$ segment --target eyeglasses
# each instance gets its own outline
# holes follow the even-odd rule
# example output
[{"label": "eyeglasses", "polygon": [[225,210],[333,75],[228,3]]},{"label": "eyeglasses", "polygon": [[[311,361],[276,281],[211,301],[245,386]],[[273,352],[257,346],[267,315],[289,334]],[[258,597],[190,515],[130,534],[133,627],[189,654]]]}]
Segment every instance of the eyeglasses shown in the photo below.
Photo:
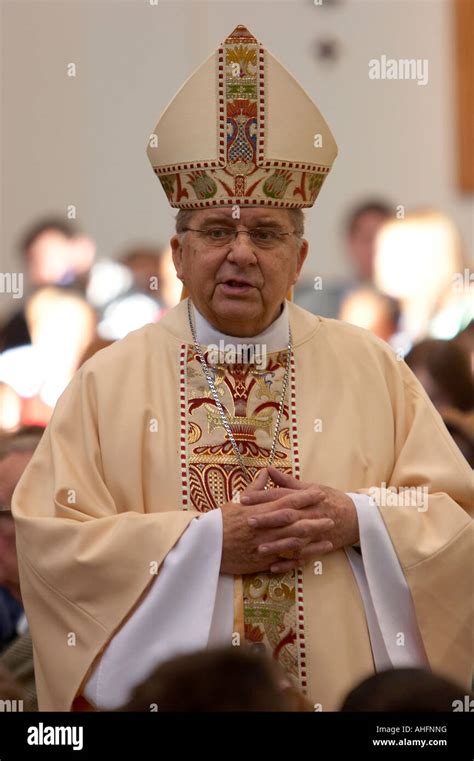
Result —
[{"label": "eyeglasses", "polygon": [[242,233],[249,235],[250,239],[255,246],[262,249],[270,249],[276,247],[279,242],[286,236],[295,235],[294,231],[286,232],[282,232],[268,228],[255,228],[251,230],[239,230],[232,228],[223,228],[215,227],[203,229],[195,229],[187,227],[183,229],[183,232],[188,231],[198,233],[203,240],[210,246],[215,247],[221,247],[226,246],[234,242],[239,234]]}]

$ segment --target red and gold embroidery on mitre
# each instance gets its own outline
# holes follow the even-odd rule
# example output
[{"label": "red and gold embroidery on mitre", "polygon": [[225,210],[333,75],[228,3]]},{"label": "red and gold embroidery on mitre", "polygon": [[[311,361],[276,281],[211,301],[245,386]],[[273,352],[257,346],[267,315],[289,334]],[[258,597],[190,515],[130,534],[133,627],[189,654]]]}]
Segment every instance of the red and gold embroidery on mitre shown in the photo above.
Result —
[{"label": "red and gold embroidery on mitre", "polygon": [[163,113],[150,138],[147,154],[172,207],[186,209],[196,209],[222,205],[269,206],[285,208],[312,207],[337,154],[337,147],[329,128],[316,106],[294,78],[256,39],[244,26],[238,26],[185,83]]}]

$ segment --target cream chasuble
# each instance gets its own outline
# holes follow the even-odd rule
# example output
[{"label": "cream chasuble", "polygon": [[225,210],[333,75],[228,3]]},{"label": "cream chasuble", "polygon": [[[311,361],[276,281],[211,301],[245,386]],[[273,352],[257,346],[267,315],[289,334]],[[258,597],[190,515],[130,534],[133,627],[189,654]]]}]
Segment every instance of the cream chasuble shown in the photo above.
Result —
[{"label": "cream chasuble", "polygon": [[[245,484],[215,409],[193,347],[183,302],[158,324],[147,326],[93,357],[81,368],[60,400],[48,429],[16,491],[14,501],[23,594],[34,642],[39,701],[41,710],[68,710],[90,675],[93,662],[142,601],[161,563],[194,518],[231,499]],[[465,509],[472,506],[472,473],[419,384],[403,362],[398,362],[390,348],[369,334],[340,322],[322,319],[287,304],[294,341],[294,363],[274,464],[304,480],[375,497],[410,589],[423,642],[431,667],[468,685],[470,677],[471,540],[470,521]],[[263,643],[313,701],[332,711],[352,685],[374,670],[366,613],[356,577],[358,572],[343,549],[312,560],[298,573],[249,575],[236,584],[234,629],[243,641]],[[216,382],[249,471],[255,473],[267,464],[285,361],[285,352],[270,353],[265,367],[216,368]],[[408,507],[400,487],[424,487],[430,492],[427,507]],[[391,632],[403,640],[403,620],[391,622]],[[397,498],[387,488],[398,487]]]},{"label": "cream chasuble", "polygon": [[[232,641],[234,646],[243,642],[240,634],[234,631],[234,596],[236,600],[236,611],[241,612],[241,578],[220,574],[222,546],[222,511],[214,508],[194,519],[164,560],[157,578],[133,613],[115,635],[98,658],[91,676],[83,688],[83,695],[92,706],[105,710],[113,710],[128,702],[135,687],[150,675],[157,665],[181,653],[227,645]],[[363,600],[368,627],[375,670],[399,666],[408,667],[429,667],[417,623],[412,599],[380,512],[369,496],[362,494],[350,494],[359,515],[360,543],[364,560],[350,547],[346,548]],[[262,334],[247,339],[244,347],[241,338],[225,335],[212,326],[192,307],[198,342],[208,348],[207,357],[212,357],[212,347],[220,347],[229,361],[240,351],[252,352],[260,370],[267,363],[258,351],[264,346],[267,352],[276,353],[287,345],[289,332],[288,309],[286,303],[280,315]],[[266,587],[263,583],[256,596],[261,608],[266,604]],[[280,638],[291,645],[294,628],[290,625]],[[403,648],[397,644],[397,633],[402,628],[404,635]],[[272,652],[277,657],[282,648],[277,645]],[[251,644],[262,648],[261,637]],[[274,609],[279,600],[269,600]]]}]

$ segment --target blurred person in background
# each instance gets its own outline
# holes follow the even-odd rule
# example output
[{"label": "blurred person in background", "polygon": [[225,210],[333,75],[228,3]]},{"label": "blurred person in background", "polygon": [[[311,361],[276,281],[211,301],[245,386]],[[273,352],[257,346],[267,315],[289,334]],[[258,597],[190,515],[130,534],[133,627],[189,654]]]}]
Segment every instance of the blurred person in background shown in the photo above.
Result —
[{"label": "blurred person in background", "polygon": [[472,467],[474,467],[474,380],[470,364],[470,358],[463,346],[453,341],[426,339],[413,347],[406,357],[406,362],[416,375],[440,413],[453,438]]},{"label": "blurred person in background", "polygon": [[88,295],[100,316],[97,333],[85,351],[79,363],[81,365],[97,352],[136,329],[150,322],[156,322],[171,308],[179,302],[182,287],[174,268],[170,248],[164,249],[143,245],[131,247],[116,261],[105,260],[95,265],[92,271]]},{"label": "blurred person in background", "polygon": [[161,288],[161,293],[164,306],[167,309],[171,309],[179,303],[181,296],[182,288],[182,284],[177,276],[172,254],[172,250],[169,245],[165,250],[161,258],[160,264]]},{"label": "blurred person in background", "polygon": [[[14,678],[10,672],[0,661],[0,701],[23,701],[23,708],[24,708],[25,697],[25,692],[19,683]],[[16,709],[21,711],[21,708]]]},{"label": "blurred person in background", "polygon": [[15,536],[15,526],[11,512],[11,500],[15,487],[32,456],[43,434],[43,429],[32,425],[15,433],[0,435],[0,667],[14,679],[24,692],[25,710],[37,710],[34,674],[32,642],[22,604]]},{"label": "blurred person in background", "polygon": [[[8,384],[0,380],[0,433],[10,432],[15,430],[20,426],[21,418],[22,400],[16,391]],[[2,358],[0,354],[0,379],[2,376]]]},{"label": "blurred person in background", "polygon": [[429,336],[435,338],[448,339],[453,338],[468,325],[473,318],[474,300],[474,287],[466,262],[458,231],[450,217],[440,212],[432,210],[420,210],[406,215],[403,219],[389,220],[381,229],[376,241],[375,270],[375,283],[378,289],[399,301],[401,306],[401,330],[406,333],[410,345]]},{"label": "blurred person in background", "polygon": [[99,336],[96,336],[89,345],[88,345],[80,359],[78,367],[80,367],[89,359],[95,354],[99,351],[111,345],[115,341],[100,338]]},{"label": "blurred person in background", "polygon": [[[19,424],[46,424],[56,401],[78,367],[80,358],[95,334],[95,313],[86,302],[84,296],[95,253],[95,243],[90,237],[80,232],[73,223],[59,217],[43,218],[27,230],[20,243],[20,249],[26,268],[30,294],[23,308],[12,316],[0,330],[0,383],[2,387],[0,402],[0,416],[13,415],[15,403],[20,408],[15,427]],[[8,394],[6,387],[12,390]]]},{"label": "blurred person in background", "polygon": [[[46,286],[53,286],[72,289],[84,294],[89,273],[94,259],[96,247],[94,241],[88,236],[78,231],[73,224],[58,217],[42,219],[27,230],[20,243],[20,249],[26,268],[29,285],[33,290]],[[0,352],[31,343],[31,338],[29,328],[24,310],[20,310],[13,315],[0,330]]]},{"label": "blurred person in background", "polygon": [[0,380],[9,385],[21,398],[21,422],[25,425],[33,424],[46,425],[57,400],[73,376],[84,353],[96,335],[96,313],[81,295],[73,290],[49,286],[38,289],[28,300],[25,309],[25,316],[31,344],[13,348],[0,354]]},{"label": "blurred person in background", "polygon": [[374,263],[377,237],[381,228],[385,222],[393,217],[393,208],[387,203],[381,199],[366,200],[355,207],[349,214],[346,225],[346,250],[353,269],[352,285],[347,286],[352,288],[358,285],[372,285],[374,281]]},{"label": "blurred person in background", "polygon": [[358,289],[348,294],[341,303],[339,319],[370,331],[375,335],[389,343],[391,343],[399,328],[400,308],[398,301],[372,288],[367,287]]},{"label": "blurred person in background", "polygon": [[98,316],[97,335],[98,340],[112,341],[125,337],[128,333],[152,322],[156,322],[165,314],[166,310],[161,299],[163,295],[163,284],[161,272],[162,264],[156,250],[140,250],[125,255],[126,260],[130,262],[131,266],[122,260],[103,259],[96,263],[92,270],[86,293],[88,301],[94,308]]},{"label": "blurred person in background", "polygon": [[131,249],[120,258],[120,262],[128,268],[132,274],[135,288],[144,293],[148,294],[157,301],[161,309],[163,309],[162,290],[161,263],[162,249],[143,246],[138,246]]},{"label": "blurred person in background", "polygon": [[122,256],[120,261],[130,269],[133,275],[136,287],[143,292],[149,294],[158,301],[164,313],[179,302],[181,291],[181,284],[175,273],[170,247],[164,249],[145,246],[132,248]]},{"label": "blurred person in background", "polygon": [[[0,586],[0,655],[11,641],[17,637],[18,633],[17,626],[23,614],[23,609],[21,604],[17,598],[4,586]],[[0,510],[0,529],[3,519],[3,514]]]},{"label": "blurred person in background", "polygon": [[393,216],[393,210],[387,202],[381,199],[368,199],[356,205],[349,213],[345,225],[345,250],[351,272],[348,277],[337,282],[327,282],[324,277],[321,290],[314,289],[314,285],[304,280],[295,287],[295,303],[315,314],[331,318],[338,318],[342,302],[354,290],[360,287],[367,288],[373,288],[375,248],[376,239],[382,225]]},{"label": "blurred person in background", "polygon": [[466,688],[449,679],[422,669],[406,668],[385,670],[364,680],[352,689],[344,701],[340,710],[344,712],[361,712],[426,713],[451,712],[455,710],[466,710],[464,706],[467,698],[468,702],[473,696],[466,693]]},{"label": "blurred person in background", "polygon": [[302,694],[295,690],[277,663],[265,654],[250,649],[230,646],[181,655],[171,659],[160,665],[142,684],[135,688],[128,703],[119,710],[126,711],[192,712],[267,711],[275,712],[288,711],[312,711],[312,706]]},{"label": "blurred person in background", "polygon": [[469,322],[469,324],[457,334],[453,340],[455,344],[460,346],[467,354],[470,360],[471,373],[474,377],[474,319]]}]

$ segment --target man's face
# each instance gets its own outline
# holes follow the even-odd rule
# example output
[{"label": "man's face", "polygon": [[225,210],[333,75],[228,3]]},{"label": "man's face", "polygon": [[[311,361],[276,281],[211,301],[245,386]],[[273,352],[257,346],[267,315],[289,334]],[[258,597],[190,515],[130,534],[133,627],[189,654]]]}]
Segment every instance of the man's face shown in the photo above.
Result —
[{"label": "man's face", "polygon": [[[308,249],[308,244],[292,235],[284,235],[272,249],[261,249],[252,242],[247,234],[238,235],[234,242],[220,247],[209,245],[199,233],[189,232],[179,240],[178,235],[172,238],[171,243],[176,272],[188,289],[193,302],[204,317],[213,325],[226,334],[238,336],[253,336],[261,332],[278,316],[281,305],[289,289],[297,280]],[[198,210],[192,216],[188,226],[194,229],[205,230],[212,228],[230,228],[241,230],[265,229],[283,233],[293,233],[292,222],[287,210],[259,208],[240,208],[240,219],[232,219],[232,207],[220,209]]]}]

